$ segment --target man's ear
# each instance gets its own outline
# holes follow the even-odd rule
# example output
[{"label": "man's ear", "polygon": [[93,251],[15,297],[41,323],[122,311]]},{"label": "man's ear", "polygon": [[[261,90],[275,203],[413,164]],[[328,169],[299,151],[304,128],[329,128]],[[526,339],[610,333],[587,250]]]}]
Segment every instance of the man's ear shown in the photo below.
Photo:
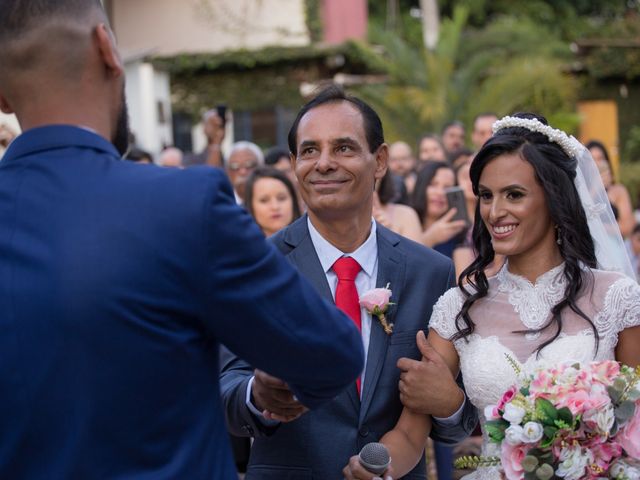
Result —
[{"label": "man's ear", "polygon": [[374,177],[377,179],[381,179],[385,174],[387,170],[388,152],[388,145],[384,142],[378,149],[376,153],[376,168]]},{"label": "man's ear", "polygon": [[124,75],[124,67],[115,43],[115,38],[110,28],[102,22],[96,28],[94,33],[100,55],[104,63],[111,75],[118,77]]},{"label": "man's ear", "polygon": [[0,95],[0,109],[3,113],[7,114],[11,114],[15,112],[5,97],[1,94]]},{"label": "man's ear", "polygon": [[290,156],[291,165],[294,172],[295,174],[296,160],[296,155],[295,155],[292,153],[290,153],[289,158]]}]

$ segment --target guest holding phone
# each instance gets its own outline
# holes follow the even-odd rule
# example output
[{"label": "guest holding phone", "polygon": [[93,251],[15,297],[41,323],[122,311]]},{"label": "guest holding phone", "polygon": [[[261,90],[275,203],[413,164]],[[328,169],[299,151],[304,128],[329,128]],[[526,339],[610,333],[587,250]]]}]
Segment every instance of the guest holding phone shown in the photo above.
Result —
[{"label": "guest holding phone", "polygon": [[453,220],[458,210],[449,207],[446,196],[445,189],[455,185],[455,175],[453,169],[444,162],[428,162],[420,171],[417,176],[415,189],[412,198],[412,205],[421,219],[423,230],[420,240],[423,244],[436,250],[451,258],[458,236],[465,228],[467,224],[467,220]]}]

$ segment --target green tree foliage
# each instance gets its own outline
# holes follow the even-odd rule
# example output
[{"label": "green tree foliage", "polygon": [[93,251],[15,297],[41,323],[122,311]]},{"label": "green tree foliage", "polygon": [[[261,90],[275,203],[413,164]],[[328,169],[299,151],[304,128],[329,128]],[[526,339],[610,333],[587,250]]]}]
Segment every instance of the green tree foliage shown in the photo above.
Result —
[{"label": "green tree foliage", "polygon": [[412,142],[426,132],[439,132],[444,124],[453,119],[460,119],[470,126],[475,114],[491,110],[500,115],[521,111],[533,111],[544,115],[556,126],[573,132],[577,124],[577,116],[566,112],[575,112],[576,82],[566,70],[571,54],[568,44],[560,40],[559,36],[544,25],[525,18],[501,16],[482,29],[468,27],[469,8],[457,6],[451,18],[443,17],[439,42],[435,51],[428,51],[422,47],[413,45],[393,32],[372,31],[371,40],[383,46],[389,80],[386,85],[364,87],[358,92],[374,104],[383,117],[389,140],[401,139]]},{"label": "green tree foliage", "polygon": [[466,23],[467,13],[465,8],[456,9],[453,19],[444,19],[441,26],[441,36],[435,51],[429,51],[422,47],[417,48],[411,45],[395,33],[378,31],[372,33],[372,41],[383,46],[389,80],[386,85],[365,87],[360,89],[360,94],[374,104],[384,118],[388,138],[395,139],[415,140],[425,132],[439,130],[448,119],[453,106],[459,102],[459,93],[454,86],[454,77],[462,31]]}]

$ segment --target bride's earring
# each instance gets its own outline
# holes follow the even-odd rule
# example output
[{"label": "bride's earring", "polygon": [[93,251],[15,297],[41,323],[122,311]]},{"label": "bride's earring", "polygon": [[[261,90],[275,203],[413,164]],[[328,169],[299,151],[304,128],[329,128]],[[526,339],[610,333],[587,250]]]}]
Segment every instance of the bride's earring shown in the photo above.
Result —
[{"label": "bride's earring", "polygon": [[556,225],[555,227],[556,231],[556,238],[557,236],[556,242],[558,245],[562,245],[562,243],[561,232],[562,232],[560,227]]}]

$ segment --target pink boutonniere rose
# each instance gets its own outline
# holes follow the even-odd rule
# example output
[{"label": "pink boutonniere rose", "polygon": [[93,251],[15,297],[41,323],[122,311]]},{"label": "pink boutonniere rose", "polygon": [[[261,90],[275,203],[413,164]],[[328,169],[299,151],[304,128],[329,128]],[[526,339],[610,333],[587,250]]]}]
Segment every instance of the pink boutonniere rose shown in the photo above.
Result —
[{"label": "pink boutonniere rose", "polygon": [[360,305],[365,308],[370,315],[377,317],[385,332],[389,335],[393,332],[393,324],[387,322],[385,314],[389,306],[394,304],[390,300],[392,292],[389,288],[389,284],[384,288],[375,288],[364,293],[359,299]]}]

